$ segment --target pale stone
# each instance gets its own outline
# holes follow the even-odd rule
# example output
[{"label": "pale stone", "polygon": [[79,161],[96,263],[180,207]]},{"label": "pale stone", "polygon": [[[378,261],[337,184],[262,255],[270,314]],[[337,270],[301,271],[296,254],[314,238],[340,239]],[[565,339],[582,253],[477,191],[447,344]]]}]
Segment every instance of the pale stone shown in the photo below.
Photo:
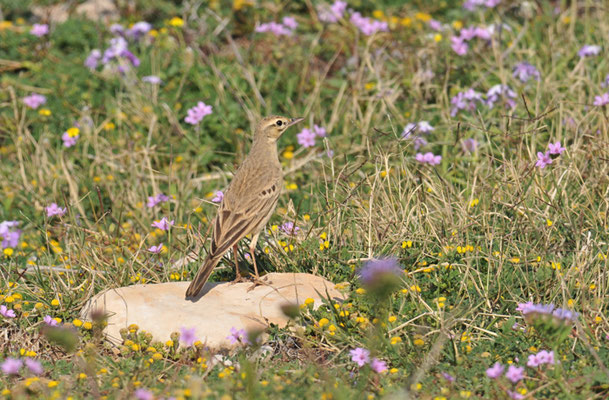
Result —
[{"label": "pale stone", "polygon": [[208,346],[215,349],[232,347],[227,337],[232,327],[249,331],[264,329],[271,323],[284,327],[289,321],[280,308],[287,304],[303,304],[306,298],[314,299],[314,307],[318,307],[328,295],[332,301],[344,301],[343,295],[334,288],[334,284],[320,277],[303,273],[270,273],[261,278],[268,284],[257,286],[249,292],[252,282],[230,283],[208,282],[199,296],[194,301],[185,299],[184,294],[190,282],[177,282],[137,285],[108,290],[97,295],[88,302],[80,315],[86,320],[91,320],[91,313],[97,311],[104,312],[108,317],[108,325],[105,331],[107,338],[115,344],[121,344],[120,329],[126,328],[131,324],[137,324],[139,328],[152,334],[154,339],[163,342],[169,340],[171,332],[179,332],[181,327],[196,328],[196,336]]},{"label": "pale stone", "polygon": [[[74,10],[76,14],[81,15],[89,19],[96,21],[100,20],[106,23],[117,20],[119,17],[118,9],[112,0],[88,0],[76,6]],[[37,18],[54,23],[62,23],[66,21],[70,15],[72,8],[71,4],[63,3],[46,6],[36,6],[32,7],[31,11]]]}]

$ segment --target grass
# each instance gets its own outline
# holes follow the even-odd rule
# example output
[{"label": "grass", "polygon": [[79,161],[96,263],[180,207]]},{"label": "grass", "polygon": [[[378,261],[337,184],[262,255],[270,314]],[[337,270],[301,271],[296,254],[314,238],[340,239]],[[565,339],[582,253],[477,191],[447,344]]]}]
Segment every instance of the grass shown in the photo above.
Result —
[{"label": "grass", "polygon": [[[609,27],[603,8],[591,1],[511,4],[468,11],[448,1],[401,5],[390,2],[352,2],[351,7],[389,23],[390,30],[366,37],[346,18],[336,23],[321,23],[309,3],[255,7],[236,0],[233,5],[159,2],[119,10],[124,25],[147,19],[155,30],[128,46],[142,63],[123,74],[99,66],[93,71],[82,65],[92,49],[106,49],[112,36],[108,26],[73,16],[40,38],[28,33],[34,19],[26,5],[8,7],[0,24],[0,221],[18,221],[22,233],[16,246],[3,246],[0,258],[0,304],[15,312],[15,318],[0,317],[0,358],[40,359],[45,372],[37,377],[23,368],[19,376],[0,375],[0,387],[5,398],[130,398],[140,388],[159,398],[509,398],[601,399],[609,396],[607,298],[608,258],[609,123],[606,106],[592,105],[609,71],[605,55]],[[266,235],[258,243],[262,270],[314,272],[336,283],[349,297],[343,304],[328,304],[316,310],[303,305],[289,328],[270,327],[266,343],[216,355],[200,345],[185,348],[174,335],[172,342],[156,343],[136,326],[124,331],[124,345],[114,349],[101,335],[103,320],[81,321],[78,314],[86,301],[101,290],[133,284],[190,280],[198,264],[174,267],[172,263],[199,248],[217,206],[209,200],[229,183],[231,174],[246,155],[255,121],[269,113],[305,117],[306,126],[323,125],[329,134],[308,149],[298,145],[296,129],[279,140],[286,185]],[[395,256],[404,270],[394,291],[378,293],[358,280],[356,272],[368,259]],[[484,94],[496,84],[508,85],[515,93],[512,108],[504,95],[492,108],[482,103],[451,116],[451,97],[470,88]],[[485,373],[495,362],[525,366],[528,355],[552,349],[558,364],[524,370],[526,377],[514,385],[504,377],[492,381]],[[566,324],[516,312],[517,304],[529,301],[567,308],[580,314],[575,322]],[[458,36],[460,27],[500,24],[507,24],[489,40],[471,39],[467,56],[458,56],[451,48],[451,36]],[[253,32],[254,25],[291,15],[300,25],[289,38]],[[387,363],[388,371],[377,373],[352,361],[349,350],[362,347]],[[435,128],[418,151],[415,140],[401,138],[405,125],[424,120]],[[537,153],[558,140],[567,149],[544,169],[535,166]],[[184,122],[186,111],[200,100],[214,107],[197,127]],[[511,72],[523,60],[537,67],[541,78],[522,83]],[[32,93],[45,94],[47,102],[35,110],[25,106],[22,99]],[[65,148],[61,135],[76,124],[81,128],[76,145]],[[231,280],[234,273],[228,260],[218,267],[211,280]],[[439,165],[421,164],[414,155],[430,151],[443,157]],[[600,45],[601,55],[582,58],[576,53],[585,44]],[[169,233],[150,227],[163,216],[176,221]],[[167,193],[171,199],[153,208],[146,207],[147,197]],[[47,217],[45,208],[54,202],[67,209],[64,216]],[[288,220],[301,228],[296,236],[286,235],[277,227]],[[46,328],[45,315],[57,319],[66,330]],[[159,86],[140,81],[144,75],[157,75],[164,81]],[[462,148],[465,139],[475,139],[479,145],[472,153]],[[445,24],[440,33],[429,28],[431,17]],[[146,250],[162,242],[165,248],[158,256]]]}]

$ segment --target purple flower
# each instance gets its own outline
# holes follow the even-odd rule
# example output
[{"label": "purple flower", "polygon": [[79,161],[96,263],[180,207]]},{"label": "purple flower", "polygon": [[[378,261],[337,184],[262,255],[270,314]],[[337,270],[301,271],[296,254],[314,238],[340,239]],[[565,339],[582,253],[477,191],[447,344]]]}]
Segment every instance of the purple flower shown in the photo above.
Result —
[{"label": "purple flower", "polygon": [[140,388],[135,391],[135,398],[138,400],[153,400],[154,396],[152,392],[148,390],[141,388]]},{"label": "purple flower", "polygon": [[45,208],[47,215],[47,217],[58,216],[62,216],[66,213],[67,209],[68,208],[61,208],[55,203],[51,203],[51,205],[50,205]]},{"label": "purple flower", "polygon": [[6,358],[2,364],[1,364],[0,368],[4,374],[9,375],[17,375],[23,364],[22,360],[11,358]]},{"label": "purple flower", "polygon": [[324,6],[319,6],[318,9],[319,20],[323,22],[335,23],[342,18],[347,7],[347,3],[343,1],[337,0],[330,7]]},{"label": "purple flower", "polygon": [[561,142],[559,141],[555,143],[549,143],[548,146],[549,150],[549,154],[560,155],[563,151],[567,150],[563,147],[561,147]]},{"label": "purple flower", "polygon": [[34,24],[29,32],[29,33],[40,38],[41,37],[48,34],[49,32],[49,26],[46,24]]},{"label": "purple flower", "polygon": [[295,30],[298,26],[298,24],[294,17],[285,16],[282,20],[283,25],[292,30]]},{"label": "purple flower", "polygon": [[265,33],[270,32],[277,36],[291,36],[294,32],[287,26],[279,23],[273,22],[265,23],[260,25],[255,28],[255,32],[261,33]]},{"label": "purple flower", "polygon": [[300,133],[296,135],[299,144],[304,147],[306,148],[311,147],[315,145],[315,139],[316,135],[314,131],[307,128],[304,128]]},{"label": "purple flower", "polygon": [[212,114],[212,105],[206,105],[203,101],[199,101],[196,106],[193,107],[187,111],[187,116],[184,121],[192,125],[196,125],[200,123],[203,118],[208,115]]},{"label": "purple flower", "polygon": [[318,126],[319,125],[314,125],[313,128],[314,134],[320,137],[324,137],[327,135],[326,128]]},{"label": "purple flower", "polygon": [[419,132],[427,134],[432,132],[435,129],[426,121],[420,121],[418,124],[417,128]]},{"label": "purple flower", "polygon": [[68,148],[73,146],[77,143],[79,136],[80,135],[76,135],[74,136],[69,133],[67,131],[63,133],[62,138],[61,136],[64,146]]},{"label": "purple flower", "polygon": [[466,91],[457,93],[451,100],[452,107],[451,110],[451,116],[455,116],[458,112],[460,110],[474,111],[479,103],[483,103],[484,101],[482,97],[482,94],[470,88]]},{"label": "purple flower", "polygon": [[1,315],[6,318],[15,318],[16,316],[15,311],[11,309],[8,309],[6,305],[0,305],[0,315]]},{"label": "purple flower", "polygon": [[289,221],[288,222],[284,222],[279,228],[281,231],[288,235],[293,235],[297,234],[300,229],[300,228],[296,226],[293,222]]},{"label": "purple flower", "polygon": [[516,400],[520,400],[524,399],[524,396],[519,393],[515,391],[509,390],[506,391],[506,392],[511,399]]},{"label": "purple flower", "polygon": [[593,105],[598,106],[604,106],[608,104],[609,104],[609,92],[605,93],[604,93],[599,96],[595,96],[595,99]]},{"label": "purple flower", "polygon": [[89,55],[86,59],[84,63],[84,65],[88,68],[92,70],[96,69],[102,57],[101,51],[98,49],[93,49]]},{"label": "purple flower", "polygon": [[469,47],[469,46],[463,38],[459,36],[453,36],[449,39],[451,39],[451,47],[456,54],[460,56],[466,55],[468,51]]},{"label": "purple flower", "polygon": [[406,139],[410,137],[411,134],[416,133],[430,134],[435,128],[426,121],[421,121],[417,123],[408,123],[405,127],[402,133],[402,138]]},{"label": "purple flower", "polygon": [[58,326],[58,322],[53,318],[50,315],[46,315],[43,319],[44,323],[48,326]]},{"label": "purple flower", "polygon": [[155,196],[150,196],[148,197],[147,206],[148,208],[152,208],[161,203],[165,202],[169,200],[169,196],[163,195],[165,194],[161,193]]},{"label": "purple flower", "polygon": [[154,254],[158,254],[162,251],[163,247],[163,243],[158,244],[160,245],[155,246],[151,246],[148,250],[149,252]]},{"label": "purple flower", "polygon": [[394,275],[398,277],[402,275],[403,271],[396,258],[382,258],[380,259],[367,261],[359,270],[358,273],[360,280],[365,284],[371,284],[378,280],[382,275]]},{"label": "purple flower", "polygon": [[549,151],[544,153],[540,152],[537,153],[538,160],[536,162],[535,166],[540,168],[542,169],[546,167],[548,165],[552,164],[553,161],[550,155]]},{"label": "purple flower", "polygon": [[440,373],[442,374],[443,378],[447,380],[447,381],[451,383],[455,381],[455,378],[451,375],[448,373],[444,372]]},{"label": "purple flower", "polygon": [[25,364],[26,366],[30,371],[32,373],[35,375],[41,375],[44,371],[44,370],[40,362],[36,360],[30,358],[26,358],[25,360]]},{"label": "purple flower", "polygon": [[487,93],[487,106],[492,109],[495,103],[501,99],[504,99],[507,108],[513,108],[517,105],[514,100],[512,100],[516,98],[516,94],[508,85],[497,84],[489,89]]},{"label": "purple flower", "polygon": [[150,76],[146,76],[142,77],[142,82],[144,82],[152,84],[161,84],[162,82],[161,78],[157,76],[151,75]]},{"label": "purple flower", "polygon": [[416,136],[413,142],[415,151],[417,151],[421,148],[427,145],[428,143],[426,139],[420,136]]},{"label": "purple flower", "polygon": [[350,350],[351,358],[353,362],[357,363],[359,367],[361,367],[368,363],[370,359],[369,358],[370,353],[369,350],[362,348],[355,348],[357,349]]},{"label": "purple flower", "polygon": [[473,11],[477,8],[480,7],[493,8],[497,6],[501,1],[502,0],[467,0],[463,3],[463,7],[467,10],[469,11]]},{"label": "purple flower", "polygon": [[441,22],[437,21],[438,20],[431,19],[428,23],[431,29],[437,31],[441,31],[443,28]]},{"label": "purple flower", "polygon": [[174,220],[169,220],[165,217],[164,217],[159,221],[154,221],[151,226],[160,229],[164,231],[168,231],[174,224]]},{"label": "purple flower", "polygon": [[230,330],[230,335],[226,337],[231,343],[232,344],[241,343],[246,344],[250,344],[250,342],[246,331],[243,329],[238,330],[237,328],[233,327]]},{"label": "purple flower", "polygon": [[13,248],[17,246],[21,235],[21,230],[15,228],[19,225],[19,221],[3,221],[0,225],[0,236],[3,239],[1,245],[2,249],[9,247]]},{"label": "purple flower", "polygon": [[224,197],[224,193],[221,191],[217,191],[214,193],[214,197],[211,200],[212,202],[217,203],[221,203]]},{"label": "purple flower", "polygon": [[198,340],[195,333],[196,329],[195,327],[191,328],[181,327],[180,330],[181,333],[180,337],[180,341],[189,348],[191,346]]},{"label": "purple flower", "polygon": [[46,96],[34,93],[29,96],[24,97],[22,100],[24,104],[28,107],[32,109],[36,109],[41,105],[46,103]]},{"label": "purple flower", "polygon": [[378,359],[374,357],[370,363],[371,368],[377,373],[382,373],[388,370],[388,368],[386,362]]},{"label": "purple flower", "polygon": [[550,351],[542,350],[538,352],[536,356],[538,361],[540,365],[543,364],[555,365],[554,351]]},{"label": "purple flower", "polygon": [[601,84],[601,87],[605,88],[609,86],[609,74],[607,74],[604,80]]},{"label": "purple flower", "polygon": [[362,17],[359,12],[355,12],[351,15],[350,22],[353,24],[365,35],[368,36],[372,35],[378,32],[385,32],[389,30],[387,22],[380,21],[376,20],[372,20],[366,17]]},{"label": "purple flower", "polygon": [[408,123],[404,128],[404,129],[401,136],[402,136],[403,139],[407,139],[416,132],[417,127],[416,124],[412,123]]},{"label": "purple flower", "polygon": [[498,362],[497,361],[494,365],[486,370],[486,374],[489,378],[493,379],[497,379],[498,378],[502,375],[505,367]]},{"label": "purple flower", "polygon": [[515,384],[524,378],[524,367],[517,367],[513,365],[509,365],[507,372],[505,373],[505,377],[513,383]]},{"label": "purple flower", "polygon": [[582,58],[593,56],[595,56],[599,54],[601,50],[601,47],[597,45],[585,45],[578,51],[578,55]]},{"label": "purple flower", "polygon": [[115,23],[116,24],[112,24],[109,28],[110,31],[113,35],[122,36],[125,34],[125,29],[121,24]]},{"label": "purple flower", "polygon": [[467,138],[469,139],[464,139],[461,144],[462,144],[462,148],[464,152],[469,153],[474,153],[476,150],[479,144],[476,140],[472,138]]},{"label": "purple flower", "polygon": [[422,153],[417,153],[415,157],[416,160],[421,163],[426,163],[432,165],[439,165],[441,162],[442,156],[440,155],[435,155],[430,152],[428,152],[424,154]]},{"label": "purple flower", "polygon": [[540,79],[540,73],[535,66],[532,65],[527,62],[521,62],[514,67],[513,76],[518,78],[521,82],[526,83],[532,78],[539,81]]},{"label": "purple flower", "polygon": [[127,36],[135,40],[136,40],[148,33],[152,28],[151,24],[147,22],[143,21],[142,21],[135,23],[126,33]]}]

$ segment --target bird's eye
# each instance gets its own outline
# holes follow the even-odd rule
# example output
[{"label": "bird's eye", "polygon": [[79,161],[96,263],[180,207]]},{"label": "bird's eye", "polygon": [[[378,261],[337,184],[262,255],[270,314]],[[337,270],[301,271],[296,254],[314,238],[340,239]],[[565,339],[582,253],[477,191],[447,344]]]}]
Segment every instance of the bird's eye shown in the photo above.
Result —
[{"label": "bird's eye", "polygon": [[280,120],[279,119],[276,123],[277,126],[282,126],[282,121]]}]

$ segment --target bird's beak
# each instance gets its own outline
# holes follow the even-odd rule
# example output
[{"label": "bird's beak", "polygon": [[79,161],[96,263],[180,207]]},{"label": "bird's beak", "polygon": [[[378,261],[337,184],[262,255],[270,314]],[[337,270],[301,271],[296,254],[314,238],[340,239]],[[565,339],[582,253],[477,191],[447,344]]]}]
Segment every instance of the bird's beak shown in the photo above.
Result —
[{"label": "bird's beak", "polygon": [[304,120],[304,118],[303,117],[300,117],[296,118],[292,118],[288,124],[287,123],[287,127],[289,127],[298,123]]}]

